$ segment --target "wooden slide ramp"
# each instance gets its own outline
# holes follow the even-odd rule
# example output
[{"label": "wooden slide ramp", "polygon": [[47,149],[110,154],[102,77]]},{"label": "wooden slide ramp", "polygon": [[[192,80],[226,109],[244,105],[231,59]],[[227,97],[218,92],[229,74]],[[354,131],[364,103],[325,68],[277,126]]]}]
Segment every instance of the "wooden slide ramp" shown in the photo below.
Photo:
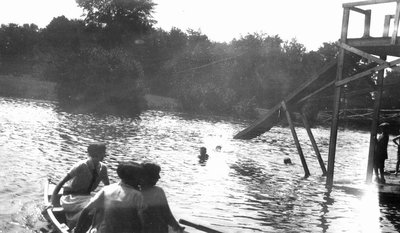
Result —
[{"label": "wooden slide ramp", "polygon": [[[293,106],[324,90],[329,87],[333,90],[334,81],[336,76],[337,61],[336,60],[330,63],[329,63],[322,68],[320,72],[319,72],[298,88],[281,101],[284,101],[288,106]],[[248,127],[235,135],[233,139],[250,139],[258,136],[269,130],[278,123],[280,122],[285,114],[281,114],[282,102],[280,102],[271,109],[263,116],[257,120]]]}]

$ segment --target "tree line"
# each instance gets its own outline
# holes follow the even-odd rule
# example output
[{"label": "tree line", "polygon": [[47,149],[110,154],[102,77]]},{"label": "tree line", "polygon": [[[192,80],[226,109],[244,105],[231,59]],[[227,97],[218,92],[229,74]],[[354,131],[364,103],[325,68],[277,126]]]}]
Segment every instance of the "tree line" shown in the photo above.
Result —
[{"label": "tree line", "polygon": [[[0,32],[0,74],[30,74],[36,78],[56,82],[59,102],[61,106],[87,106],[93,110],[108,111],[121,110],[125,114],[133,114],[145,108],[144,93],[150,93],[177,98],[182,103],[184,110],[218,114],[230,114],[247,117],[255,116],[255,107],[270,108],[313,75],[326,64],[335,59],[338,51],[335,43],[323,43],[317,51],[307,51],[305,46],[294,39],[285,41],[277,35],[270,35],[259,33],[249,34],[233,40],[228,43],[212,42],[202,31],[189,29],[186,32],[174,27],[168,31],[154,27],[155,22],[152,16],[155,5],[151,0],[134,0],[130,1],[112,0],[107,1],[89,0],[82,0],[77,2],[85,14],[85,19],[68,19],[63,16],[55,17],[44,29],[32,24],[19,25],[15,24],[1,25]],[[365,88],[365,92],[351,98],[350,105],[357,107],[369,106],[374,98],[373,91],[375,87],[373,74],[371,78],[360,80],[345,87],[347,93]],[[348,59],[346,71],[350,74],[369,67],[360,57],[352,55]],[[323,96],[319,96],[313,100],[321,108],[331,108],[330,92],[325,92]],[[399,106],[398,101],[390,101],[391,107]],[[390,97],[394,91],[389,88],[386,95]],[[394,71],[391,76],[396,77]]]}]

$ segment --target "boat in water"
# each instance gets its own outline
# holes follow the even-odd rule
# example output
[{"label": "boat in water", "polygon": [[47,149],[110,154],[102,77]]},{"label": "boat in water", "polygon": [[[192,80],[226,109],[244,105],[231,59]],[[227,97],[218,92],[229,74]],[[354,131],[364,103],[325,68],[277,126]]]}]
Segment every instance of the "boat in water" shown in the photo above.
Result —
[{"label": "boat in water", "polygon": [[[56,198],[57,202],[57,205],[47,208],[42,212],[45,218],[51,223],[54,228],[54,231],[58,233],[68,233],[72,230],[67,226],[65,213],[59,202],[63,191],[63,189],[61,189]],[[179,223],[188,226],[197,230],[196,232],[221,233],[221,232],[202,225],[196,224],[192,222],[183,219],[179,219]],[[52,183],[48,180],[44,184],[44,203],[46,207],[51,205],[51,198],[54,188],[55,190],[56,185]],[[173,233],[176,232],[169,226],[169,233]],[[185,228],[184,233],[189,233]]]},{"label": "boat in water", "polygon": [[[55,231],[59,233],[66,233],[71,232],[69,228],[66,224],[66,219],[64,211],[59,202],[61,196],[62,190],[59,191],[61,192],[57,195],[56,199],[58,204],[52,207],[48,208],[46,208],[43,212],[44,217],[53,225]],[[44,185],[44,202],[45,206],[50,206],[51,202],[50,201],[53,191],[56,185],[49,182],[47,179]]]}]

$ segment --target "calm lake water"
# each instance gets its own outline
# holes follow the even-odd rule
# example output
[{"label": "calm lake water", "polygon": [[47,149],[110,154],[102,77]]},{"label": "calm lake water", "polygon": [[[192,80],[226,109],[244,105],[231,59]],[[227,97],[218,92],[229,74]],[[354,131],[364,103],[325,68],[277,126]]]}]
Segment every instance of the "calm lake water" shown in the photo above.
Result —
[{"label": "calm lake water", "polygon": [[[354,192],[348,189],[334,188],[329,194],[325,187],[325,181],[304,128],[297,129],[311,174],[307,179],[302,178],[304,173],[289,129],[278,127],[253,140],[233,140],[233,136],[251,123],[217,118],[158,111],[145,111],[137,119],[69,113],[58,111],[54,103],[20,99],[0,98],[0,232],[31,232],[52,231],[47,222],[41,215],[43,182],[48,178],[55,182],[59,181],[75,162],[86,157],[85,148],[90,142],[103,141],[107,143],[109,156],[105,159],[112,182],[118,181],[115,171],[117,162],[121,160],[154,161],[162,166],[161,178],[158,184],[165,189],[174,216],[226,232],[396,232],[400,230],[399,205],[379,201],[375,192]],[[339,131],[335,173],[335,184],[353,187],[364,182],[369,140],[369,132],[349,130]],[[329,139],[329,128],[316,128],[313,132],[326,163]],[[389,142],[389,159],[386,163],[389,170],[394,170],[396,159],[395,145]],[[207,146],[210,157],[206,163],[199,163],[197,157],[200,146]],[[287,157],[291,158],[293,165],[284,165],[282,160]],[[223,147],[220,151],[215,150],[216,146]]]}]

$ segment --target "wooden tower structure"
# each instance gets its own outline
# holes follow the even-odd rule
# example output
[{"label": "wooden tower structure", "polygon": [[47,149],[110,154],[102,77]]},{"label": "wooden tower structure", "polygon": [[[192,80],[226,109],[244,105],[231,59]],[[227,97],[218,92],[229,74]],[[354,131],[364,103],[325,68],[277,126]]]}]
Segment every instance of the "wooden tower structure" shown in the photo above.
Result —
[{"label": "wooden tower structure", "polygon": [[[386,61],[388,56],[400,57],[400,47],[399,38],[397,37],[400,17],[400,0],[370,0],[343,4],[343,12],[341,36],[339,43],[340,48],[339,53],[335,84],[335,90],[332,120],[328,159],[328,170],[326,182],[327,186],[332,186],[333,182],[336,146],[338,124],[341,93],[342,87],[348,83],[364,77],[369,77],[372,73],[377,73],[377,81],[378,89],[374,104],[374,113],[371,128],[369,151],[366,181],[371,183],[373,166],[373,159],[375,150],[377,130],[379,121],[379,113],[381,102],[382,91],[384,76],[384,70],[387,68],[393,68],[400,63],[400,58],[390,62]],[[395,9],[393,14],[386,15],[383,21],[383,32],[381,37],[370,37],[371,14],[371,10],[361,9],[362,7],[385,3],[395,3],[393,9]],[[372,68],[349,77],[344,77],[343,67],[345,54],[346,51],[356,54],[364,58],[374,64]],[[360,13],[364,15],[364,35],[360,38],[348,39],[350,12]],[[390,27],[393,18],[393,30],[392,35],[389,35]]]},{"label": "wooden tower structure", "polygon": [[[379,118],[383,83],[384,77],[384,72],[386,68],[398,69],[397,66],[400,62],[400,39],[397,34],[400,20],[400,0],[368,0],[343,4],[343,14],[340,40],[338,41],[339,53],[337,60],[323,68],[320,72],[310,79],[275,106],[265,115],[248,127],[237,134],[234,138],[239,139],[248,139],[253,138],[267,131],[286,116],[290,128],[305,172],[305,177],[310,175],[295,129],[291,116],[291,111],[308,99],[329,88],[334,90],[332,120],[331,124],[329,150],[328,155],[328,165],[326,169],[323,161],[304,112],[300,113],[324,176],[327,175],[326,184],[330,188],[333,184],[336,148],[339,119],[339,113],[341,102],[343,87],[353,81],[376,75],[377,79],[376,85],[378,90],[374,99],[374,110],[371,128],[366,181],[371,182],[372,178],[373,162]],[[394,11],[384,16],[383,23],[383,32],[381,37],[374,37],[370,36],[372,10],[368,8],[378,4],[382,4],[391,5],[387,8]],[[357,55],[368,61],[370,68],[348,77],[344,71],[345,57],[349,52]],[[363,35],[359,38],[348,38],[350,13],[362,14],[364,17],[364,28]],[[398,58],[391,61],[387,61],[388,56]],[[283,112],[287,114],[280,114]]]}]

